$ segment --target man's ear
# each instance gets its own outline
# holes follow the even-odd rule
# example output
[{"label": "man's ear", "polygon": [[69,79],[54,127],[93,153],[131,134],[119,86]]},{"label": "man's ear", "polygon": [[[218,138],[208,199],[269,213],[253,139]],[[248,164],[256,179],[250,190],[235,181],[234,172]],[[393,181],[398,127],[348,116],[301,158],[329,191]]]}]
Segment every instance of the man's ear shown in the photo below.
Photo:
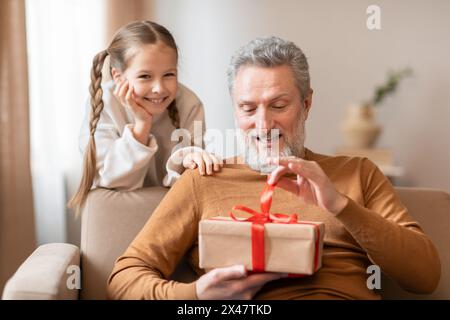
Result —
[{"label": "man's ear", "polygon": [[111,71],[112,78],[116,84],[120,81],[122,77],[122,73],[118,70],[116,68],[112,68]]},{"label": "man's ear", "polygon": [[305,98],[303,102],[304,102],[305,110],[306,114],[305,116],[305,120],[307,119],[312,105],[312,103],[313,89],[311,88]]}]

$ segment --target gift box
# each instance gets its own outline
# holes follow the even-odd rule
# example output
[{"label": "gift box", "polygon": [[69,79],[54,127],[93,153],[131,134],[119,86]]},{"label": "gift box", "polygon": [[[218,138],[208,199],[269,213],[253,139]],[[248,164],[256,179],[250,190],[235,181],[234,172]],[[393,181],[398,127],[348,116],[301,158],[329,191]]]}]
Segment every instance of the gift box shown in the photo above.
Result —
[{"label": "gift box", "polygon": [[310,275],[317,271],[322,265],[323,240],[325,227],[323,222],[299,221],[296,214],[269,214],[271,198],[274,186],[266,185],[261,198],[261,212],[257,212],[249,208],[241,206],[232,207],[234,211],[241,210],[251,214],[251,217],[244,219],[235,217],[232,211],[229,217],[220,216],[200,221],[199,226],[199,267],[209,269],[240,264],[244,265],[248,270],[255,272],[281,272],[299,276]]}]

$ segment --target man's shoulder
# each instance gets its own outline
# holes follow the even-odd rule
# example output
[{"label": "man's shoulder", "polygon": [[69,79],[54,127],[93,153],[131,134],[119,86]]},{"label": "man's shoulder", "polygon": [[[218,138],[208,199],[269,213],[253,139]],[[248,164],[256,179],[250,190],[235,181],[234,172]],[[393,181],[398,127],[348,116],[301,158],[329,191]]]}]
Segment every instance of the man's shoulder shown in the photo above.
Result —
[{"label": "man's shoulder", "polygon": [[338,169],[348,168],[356,170],[357,169],[362,169],[374,168],[377,166],[366,157],[353,156],[337,155],[330,155],[317,153],[307,149],[306,156],[308,160],[316,162],[323,167]]},{"label": "man's shoulder", "polygon": [[259,173],[252,170],[246,165],[238,162],[233,159],[226,159],[223,166],[220,171],[216,172],[212,175],[201,175],[198,170],[198,168],[194,169],[186,169],[181,176],[177,183],[180,182],[184,184],[191,184],[195,188],[213,188],[216,186],[220,186],[221,184],[230,182],[235,183],[238,181],[240,182],[244,182],[244,184],[247,179],[251,180],[260,175]]}]

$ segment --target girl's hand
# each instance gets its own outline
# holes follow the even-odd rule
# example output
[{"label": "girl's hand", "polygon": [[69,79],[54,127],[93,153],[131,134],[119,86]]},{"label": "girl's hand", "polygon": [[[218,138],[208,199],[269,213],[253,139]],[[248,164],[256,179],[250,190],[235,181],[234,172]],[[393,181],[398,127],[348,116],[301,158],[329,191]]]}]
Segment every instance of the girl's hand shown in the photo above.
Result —
[{"label": "girl's hand", "polygon": [[150,113],[136,101],[136,97],[133,86],[128,83],[130,82],[126,79],[121,79],[116,85],[116,87],[113,93],[115,97],[119,100],[121,104],[130,110],[134,116],[135,122],[133,129],[133,135],[141,144],[148,145],[153,115]]},{"label": "girl's hand", "polygon": [[188,169],[195,169],[197,166],[201,175],[205,175],[205,170],[207,175],[212,175],[214,170],[215,172],[220,171],[220,168],[223,167],[223,161],[218,157],[212,154],[205,151],[200,152],[194,151],[187,154],[183,159],[183,166]]},{"label": "girl's hand", "polygon": [[136,94],[134,93],[134,89],[127,79],[124,79],[119,81],[116,85],[114,92],[115,97],[119,100],[121,104],[127,108],[132,111],[136,123],[139,123],[139,125],[146,124],[151,124],[152,119],[153,115],[150,113],[142,106],[136,101]]}]

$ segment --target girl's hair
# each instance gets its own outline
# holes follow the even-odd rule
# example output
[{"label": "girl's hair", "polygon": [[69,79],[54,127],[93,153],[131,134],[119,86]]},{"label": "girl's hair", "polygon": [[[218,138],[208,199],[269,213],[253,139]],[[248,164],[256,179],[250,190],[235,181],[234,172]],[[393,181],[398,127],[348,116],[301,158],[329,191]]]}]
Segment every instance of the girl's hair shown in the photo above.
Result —
[{"label": "girl's hair", "polygon": [[[94,179],[96,175],[96,154],[95,133],[100,116],[104,106],[102,98],[103,92],[101,85],[102,81],[102,70],[105,59],[109,54],[110,64],[110,74],[113,67],[114,68],[121,71],[125,71],[128,63],[133,56],[132,49],[147,44],[154,44],[160,41],[169,47],[174,49],[178,58],[178,50],[174,39],[170,32],[164,27],[156,23],[149,21],[137,21],[128,24],[120,28],[115,34],[111,43],[107,49],[98,53],[94,58],[91,71],[90,98],[91,109],[89,126],[90,136],[89,141],[84,156],[83,172],[80,184],[77,191],[67,205],[71,208],[75,208],[77,213],[81,209],[93,184]],[[180,125],[179,115],[175,100],[168,106],[168,113],[174,127],[178,129]]]}]

